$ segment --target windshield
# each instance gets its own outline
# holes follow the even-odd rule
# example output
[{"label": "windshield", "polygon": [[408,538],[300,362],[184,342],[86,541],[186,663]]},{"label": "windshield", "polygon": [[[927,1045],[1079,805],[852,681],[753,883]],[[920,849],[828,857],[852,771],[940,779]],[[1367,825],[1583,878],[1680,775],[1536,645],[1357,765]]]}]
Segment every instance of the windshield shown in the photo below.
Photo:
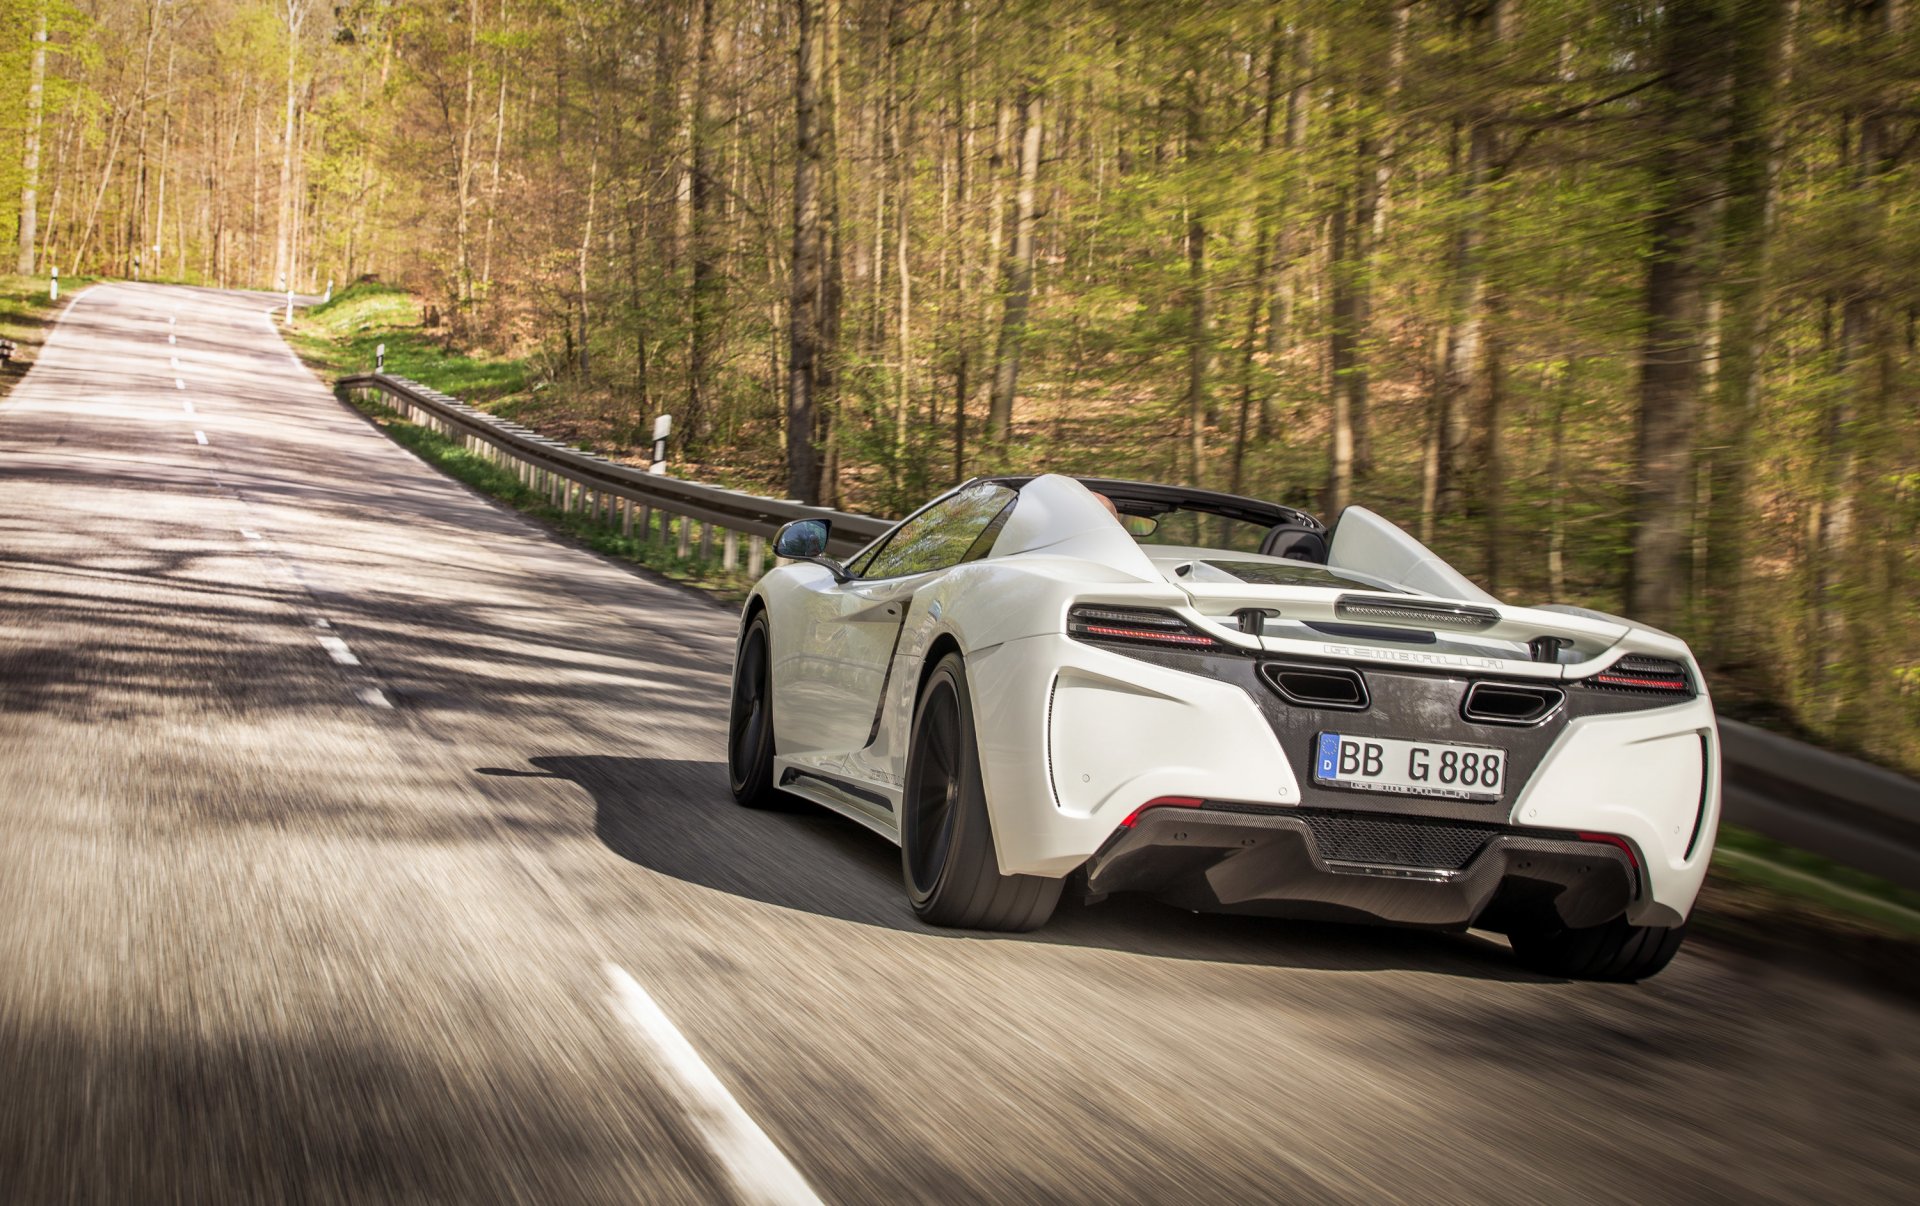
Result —
[{"label": "windshield", "polygon": [[1253,562],[1210,560],[1202,564],[1250,584],[1265,585],[1319,587],[1330,589],[1398,590],[1376,580],[1346,575],[1316,564],[1291,560]]},{"label": "windshield", "polygon": [[1127,502],[1121,502],[1123,524],[1141,545],[1151,545],[1208,548],[1237,552],[1258,553],[1270,530],[1268,525],[1182,508],[1175,508],[1148,515],[1130,513]]}]

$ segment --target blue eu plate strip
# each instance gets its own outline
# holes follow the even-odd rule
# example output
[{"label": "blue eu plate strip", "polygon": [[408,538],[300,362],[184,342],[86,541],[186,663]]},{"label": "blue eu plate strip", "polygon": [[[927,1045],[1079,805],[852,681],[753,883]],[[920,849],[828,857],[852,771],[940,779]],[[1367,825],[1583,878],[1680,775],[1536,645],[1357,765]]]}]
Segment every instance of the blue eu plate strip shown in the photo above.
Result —
[{"label": "blue eu plate strip", "polygon": [[1317,764],[1317,776],[1330,779],[1337,777],[1337,773],[1340,735],[1336,733],[1324,733],[1320,735],[1316,758]]}]

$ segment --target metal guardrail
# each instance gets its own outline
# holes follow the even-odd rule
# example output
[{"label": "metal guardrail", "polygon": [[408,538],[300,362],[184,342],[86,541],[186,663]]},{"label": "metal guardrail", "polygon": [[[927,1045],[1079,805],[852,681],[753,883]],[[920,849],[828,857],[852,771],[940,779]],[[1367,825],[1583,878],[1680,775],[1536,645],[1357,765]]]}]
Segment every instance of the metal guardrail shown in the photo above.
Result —
[{"label": "metal guardrail", "polygon": [[530,489],[543,493],[563,512],[588,514],[626,533],[674,547],[681,558],[713,562],[717,535],[720,565],[729,572],[739,568],[740,537],[747,537],[746,573],[756,579],[764,568],[767,542],[785,523],[801,518],[824,518],[832,523],[828,551],[844,558],[889,529],[891,521],[662,476],[576,449],[412,381],[385,373],[348,376],[335,383],[338,391],[365,396],[376,393],[408,419],[463,443],[515,474]]},{"label": "metal guardrail", "polygon": [[1906,888],[1920,890],[1920,782],[1888,770],[1737,721],[1724,719],[1719,722],[1726,765],[1723,786],[1723,816],[1728,820],[1784,842],[1871,873]]},{"label": "metal guardrail", "polygon": [[[887,530],[891,521],[661,476],[570,447],[409,380],[385,373],[343,378],[337,390],[382,395],[406,417],[483,452],[564,511],[589,513],[626,533],[674,547],[682,558],[712,562],[715,532],[721,535],[720,564],[727,572],[739,569],[739,537],[747,537],[746,575],[756,579],[765,567],[766,543],[784,523],[801,518],[825,518],[833,524],[829,551],[844,558]],[[1725,760],[1724,817],[1731,822],[1920,891],[1920,782],[1750,725],[1723,719],[1720,723]]]}]

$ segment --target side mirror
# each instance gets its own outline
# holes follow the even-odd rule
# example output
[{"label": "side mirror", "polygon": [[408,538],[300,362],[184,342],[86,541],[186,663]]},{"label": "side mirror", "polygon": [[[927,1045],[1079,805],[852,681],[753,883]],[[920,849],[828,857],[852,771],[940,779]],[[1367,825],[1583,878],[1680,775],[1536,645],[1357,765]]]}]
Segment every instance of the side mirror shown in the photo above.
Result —
[{"label": "side mirror", "polygon": [[830,531],[830,522],[822,519],[802,519],[787,523],[776,534],[773,544],[774,555],[785,559],[819,564],[833,571],[836,581],[846,581],[850,576],[843,565],[825,555]]},{"label": "side mirror", "polygon": [[803,519],[787,523],[775,534],[774,553],[783,558],[795,560],[807,560],[824,555],[830,530],[830,522],[820,519]]}]

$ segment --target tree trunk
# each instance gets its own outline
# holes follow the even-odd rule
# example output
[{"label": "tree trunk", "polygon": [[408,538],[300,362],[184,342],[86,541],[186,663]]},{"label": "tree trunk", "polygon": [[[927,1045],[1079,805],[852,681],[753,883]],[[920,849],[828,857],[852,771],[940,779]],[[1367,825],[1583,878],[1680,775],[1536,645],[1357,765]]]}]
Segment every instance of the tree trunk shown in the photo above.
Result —
[{"label": "tree trunk", "polygon": [[1723,37],[1716,0],[1673,0],[1666,9],[1660,55],[1663,81],[1650,93],[1654,124],[1647,265],[1643,297],[1644,329],[1638,374],[1634,524],[1627,594],[1629,614],[1659,627],[1674,627],[1684,618],[1689,584],[1690,525],[1693,509],[1695,427],[1705,330],[1703,287],[1711,195],[1717,184],[1714,157],[1714,93],[1719,80],[1717,57]]},{"label": "tree trunk", "polygon": [[[1195,486],[1204,486],[1205,429],[1209,418],[1207,380],[1211,355],[1206,277],[1206,247],[1207,231],[1203,198],[1198,194],[1187,196],[1186,250],[1187,254],[1187,366],[1186,403],[1190,461],[1189,480]],[[1187,78],[1185,160],[1191,176],[1198,177],[1198,165],[1206,156],[1206,135],[1200,79],[1196,68]]]},{"label": "tree trunk", "polygon": [[1004,264],[1002,317],[997,341],[987,439],[1003,450],[1010,439],[1020,363],[1027,327],[1033,282],[1038,169],[1043,147],[1043,102],[1032,83],[1023,83],[1016,101],[1021,131],[1019,142],[1012,246]]},{"label": "tree trunk", "polygon": [[306,16],[308,0],[281,0],[287,44],[282,154],[280,168],[275,244],[275,289],[292,289],[292,184],[297,94],[297,67],[300,30]]},{"label": "tree trunk", "polygon": [[1709,652],[1711,663],[1723,669],[1753,664],[1748,514],[1756,427],[1761,399],[1766,277],[1772,221],[1776,149],[1769,128],[1785,26],[1785,0],[1759,0],[1743,9],[1733,32],[1728,161],[1721,238],[1723,270],[1714,405],[1717,451],[1711,466],[1706,576],[1722,603],[1711,625]]},{"label": "tree trunk", "polygon": [[690,199],[689,234],[691,266],[689,308],[688,393],[681,435],[682,446],[690,451],[698,447],[705,434],[712,387],[715,328],[723,298],[714,242],[714,133],[711,117],[711,96],[714,85],[716,42],[714,0],[700,0],[697,19],[694,78],[690,130]]},{"label": "tree trunk", "polygon": [[805,503],[818,504],[821,493],[820,416],[830,404],[831,383],[833,282],[828,262],[831,238],[826,198],[830,190],[832,98],[827,93],[832,39],[826,26],[838,20],[838,0],[797,0],[798,30],[795,80],[796,134],[793,198],[794,225],[789,320],[788,392],[786,405],[788,493]]},{"label": "tree trunk", "polygon": [[[1258,358],[1261,320],[1271,297],[1271,249],[1275,206],[1263,200],[1256,205],[1254,262],[1247,303],[1240,360],[1239,401],[1231,453],[1228,491],[1240,494],[1244,485],[1244,464],[1251,426],[1257,409],[1261,434],[1266,430],[1267,391],[1258,385]],[[1260,161],[1263,166],[1270,160],[1276,139],[1276,121],[1280,91],[1283,24],[1277,15],[1270,25],[1265,69],[1266,77],[1261,113]]]},{"label": "tree trunk", "polygon": [[32,274],[35,263],[38,215],[37,207],[42,129],[43,125],[46,48],[48,33],[48,0],[40,0],[35,9],[27,98],[26,134],[22,162],[22,183],[19,214],[17,272],[22,275]]}]

